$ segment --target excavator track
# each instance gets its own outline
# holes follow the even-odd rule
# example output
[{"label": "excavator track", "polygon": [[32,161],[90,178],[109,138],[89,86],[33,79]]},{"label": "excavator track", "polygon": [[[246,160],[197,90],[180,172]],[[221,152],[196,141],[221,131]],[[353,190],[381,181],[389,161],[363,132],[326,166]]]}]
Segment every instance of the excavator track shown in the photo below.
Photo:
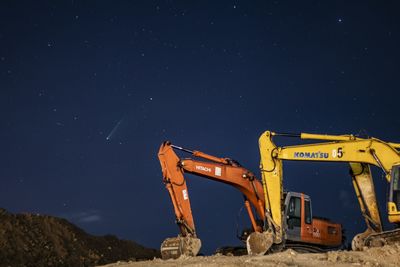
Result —
[{"label": "excavator track", "polygon": [[284,250],[289,249],[291,249],[299,253],[325,253],[323,252],[331,251],[336,249],[338,248],[327,248],[316,246],[304,244],[296,243],[286,243]]},{"label": "excavator track", "polygon": [[[298,253],[322,253],[334,250],[337,250],[338,248],[321,247],[299,243],[287,243],[284,245],[278,245],[278,246],[274,244],[271,248],[267,253],[267,254],[271,254],[278,253],[284,251],[288,249],[292,249]],[[225,247],[221,247],[216,250],[215,254],[229,255],[234,256],[239,256],[246,255],[248,254],[246,248],[247,247],[231,247],[227,246]]]},{"label": "excavator track", "polygon": [[370,247],[378,247],[386,245],[389,245],[400,242],[400,229],[395,229],[393,230],[386,231],[379,233],[374,233],[365,238],[364,243],[365,246]]}]

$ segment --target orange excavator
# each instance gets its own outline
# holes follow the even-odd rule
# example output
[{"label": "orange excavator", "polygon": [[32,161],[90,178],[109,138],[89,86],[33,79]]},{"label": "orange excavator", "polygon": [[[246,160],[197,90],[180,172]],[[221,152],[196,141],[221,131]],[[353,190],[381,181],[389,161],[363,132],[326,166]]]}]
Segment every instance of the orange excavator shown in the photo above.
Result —
[{"label": "orange excavator", "polygon": [[[188,173],[234,186],[244,195],[244,203],[251,222],[253,232],[261,233],[272,227],[268,222],[273,222],[265,211],[265,198],[263,192],[263,186],[259,179],[250,171],[243,167],[237,161],[227,158],[220,158],[198,151],[194,151],[173,145],[169,142],[163,142],[160,148],[158,155],[163,175],[163,181],[170,196],[173,206],[177,224],[180,230],[180,236],[165,239],[161,246],[162,259],[177,258],[183,255],[196,256],[201,248],[201,242],[197,235],[191,209],[188,190],[184,174]],[[310,197],[302,193],[286,192],[283,195],[283,203],[282,212],[286,218],[284,226],[284,246],[280,245],[279,248],[288,247],[301,251],[309,251],[313,252],[340,247],[343,241],[341,225],[322,218],[313,218]],[[249,255],[258,247],[272,246],[273,240],[259,239],[253,235],[251,242],[252,249],[249,249],[249,240],[247,236],[240,239],[247,240],[246,244]],[[188,153],[203,160],[197,160],[190,158],[180,159],[173,149]],[[268,241],[271,244],[263,244]]]}]

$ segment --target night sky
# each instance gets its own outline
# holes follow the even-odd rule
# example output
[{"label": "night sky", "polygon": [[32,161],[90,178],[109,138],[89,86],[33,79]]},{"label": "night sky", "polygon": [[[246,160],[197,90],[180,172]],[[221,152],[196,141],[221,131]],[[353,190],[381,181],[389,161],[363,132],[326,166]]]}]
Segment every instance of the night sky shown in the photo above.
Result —
[{"label": "night sky", "polygon": [[[258,136],[264,131],[340,134],[353,133],[399,143],[400,33],[400,4],[396,1],[276,1],[10,1],[0,2],[0,162],[0,206],[12,212],[30,212],[64,217],[95,235],[114,234],[121,238],[134,240],[146,246],[158,248],[163,239],[177,235],[178,231],[169,197],[164,187],[157,154],[161,142],[168,140],[177,145],[235,159],[259,176]],[[351,184],[346,164],[285,162],[285,188],[309,194],[313,201],[313,213],[342,223],[347,230],[348,239],[365,228]],[[243,204],[241,194],[230,186],[188,175],[187,179],[197,231],[203,243],[203,253],[211,253],[219,246],[240,244],[236,237],[236,224],[242,227],[250,224],[244,209],[237,221],[237,215]],[[379,169],[373,168],[383,217],[386,222],[386,183]],[[278,145],[296,144],[301,140],[275,139]]]}]

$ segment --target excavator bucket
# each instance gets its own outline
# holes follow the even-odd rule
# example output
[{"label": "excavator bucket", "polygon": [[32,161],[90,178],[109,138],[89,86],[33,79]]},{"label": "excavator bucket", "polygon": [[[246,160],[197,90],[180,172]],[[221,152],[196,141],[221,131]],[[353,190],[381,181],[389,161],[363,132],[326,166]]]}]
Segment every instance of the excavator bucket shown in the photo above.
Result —
[{"label": "excavator bucket", "polygon": [[273,234],[270,232],[261,232],[263,233],[256,232],[252,232],[248,237],[246,241],[246,245],[247,249],[249,255],[263,255],[269,250],[273,243],[274,237],[273,239]]},{"label": "excavator bucket", "polygon": [[385,245],[390,245],[399,244],[400,242],[400,229],[392,229],[394,230],[390,230],[381,232],[375,232],[375,233],[368,230],[362,233],[356,235],[353,239],[351,244],[352,246],[352,250],[358,251],[362,251],[366,247],[381,247]]},{"label": "excavator bucket", "polygon": [[165,239],[161,245],[161,255],[163,260],[170,259],[174,259],[178,258],[183,255],[188,256],[196,256],[201,248],[201,240],[197,238],[188,236],[184,237],[177,237],[169,238]]}]

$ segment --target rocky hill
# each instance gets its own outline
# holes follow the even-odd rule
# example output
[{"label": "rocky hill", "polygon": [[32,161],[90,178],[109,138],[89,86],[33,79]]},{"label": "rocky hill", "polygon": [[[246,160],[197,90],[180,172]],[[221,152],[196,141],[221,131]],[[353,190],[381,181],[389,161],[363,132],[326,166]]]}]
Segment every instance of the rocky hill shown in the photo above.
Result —
[{"label": "rocky hill", "polygon": [[101,236],[94,236],[86,233],[81,229],[64,219],[55,217],[32,214],[12,214],[3,209],[0,209],[0,266],[10,266],[14,267],[21,266],[92,266],[114,262],[122,260],[129,261],[134,261],[152,259],[159,256],[159,251],[146,248],[134,242],[125,240],[121,240],[111,235]]}]

